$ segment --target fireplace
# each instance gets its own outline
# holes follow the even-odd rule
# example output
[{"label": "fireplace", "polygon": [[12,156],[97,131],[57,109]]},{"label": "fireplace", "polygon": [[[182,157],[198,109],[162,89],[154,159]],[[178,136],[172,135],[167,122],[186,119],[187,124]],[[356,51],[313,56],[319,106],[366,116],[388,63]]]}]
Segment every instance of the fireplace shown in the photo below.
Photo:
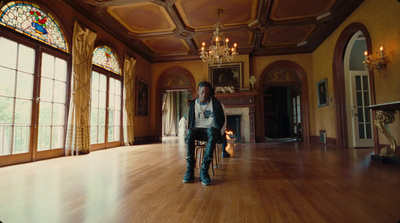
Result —
[{"label": "fireplace", "polygon": [[235,92],[233,93],[221,93],[215,95],[218,100],[225,106],[225,111],[227,116],[227,120],[231,115],[233,117],[231,118],[239,121],[233,123],[234,129],[229,129],[232,131],[236,128],[237,133],[235,134],[240,134],[240,142],[255,142],[255,126],[254,119],[255,121],[254,106],[254,102],[255,92]]}]

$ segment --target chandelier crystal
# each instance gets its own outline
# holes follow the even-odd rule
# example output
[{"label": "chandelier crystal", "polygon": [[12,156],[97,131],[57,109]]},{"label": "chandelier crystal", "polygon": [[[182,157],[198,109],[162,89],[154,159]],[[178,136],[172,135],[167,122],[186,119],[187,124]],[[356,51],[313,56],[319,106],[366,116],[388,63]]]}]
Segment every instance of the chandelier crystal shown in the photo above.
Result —
[{"label": "chandelier crystal", "polygon": [[208,63],[214,64],[215,62],[219,64],[218,65],[222,64],[222,63],[224,59],[229,62],[238,54],[236,50],[237,46],[237,43],[234,43],[233,47],[229,49],[229,39],[224,37],[222,30],[223,25],[220,22],[219,15],[223,12],[220,8],[217,11],[217,24],[215,25],[216,29],[213,33],[214,35],[210,45],[208,51],[205,51],[205,46],[206,46],[205,42],[202,43],[201,52],[200,58],[205,62],[210,62]]}]

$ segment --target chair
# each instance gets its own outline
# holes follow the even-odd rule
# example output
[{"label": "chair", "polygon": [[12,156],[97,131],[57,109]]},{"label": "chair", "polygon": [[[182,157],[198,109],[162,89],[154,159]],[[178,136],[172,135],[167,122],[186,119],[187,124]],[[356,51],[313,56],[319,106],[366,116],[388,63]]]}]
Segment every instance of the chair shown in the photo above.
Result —
[{"label": "chair", "polygon": [[[203,155],[204,157],[205,147],[207,142],[205,141],[203,141],[195,140],[195,156],[196,164],[198,161],[198,166],[201,167],[202,161]],[[211,171],[213,176],[215,175],[214,172],[214,168],[219,169],[219,158],[218,156],[219,152],[220,144],[217,143],[214,149],[213,155],[211,159],[212,159],[211,164],[212,166]]]}]

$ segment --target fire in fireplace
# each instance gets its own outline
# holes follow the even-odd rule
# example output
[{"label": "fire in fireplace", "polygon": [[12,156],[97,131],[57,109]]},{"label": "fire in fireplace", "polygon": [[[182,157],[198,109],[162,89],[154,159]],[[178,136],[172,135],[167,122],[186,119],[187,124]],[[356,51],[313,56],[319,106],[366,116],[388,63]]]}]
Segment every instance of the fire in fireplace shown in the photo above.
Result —
[{"label": "fire in fireplace", "polygon": [[227,138],[233,140],[235,141],[233,142],[240,142],[241,140],[241,115],[227,115],[227,123],[226,127],[227,131],[226,130]]}]

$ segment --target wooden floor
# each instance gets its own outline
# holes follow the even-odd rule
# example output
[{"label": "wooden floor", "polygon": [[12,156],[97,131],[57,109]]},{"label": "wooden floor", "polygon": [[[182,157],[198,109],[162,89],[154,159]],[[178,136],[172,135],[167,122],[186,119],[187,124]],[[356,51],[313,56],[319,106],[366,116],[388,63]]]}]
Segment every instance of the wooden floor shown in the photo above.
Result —
[{"label": "wooden floor", "polygon": [[117,148],[93,152],[88,155],[60,158],[0,168],[0,220],[4,223],[80,223],[86,222],[101,223],[148,222],[267,222],[275,223],[284,222],[312,222],[321,223],[326,222],[395,223],[400,220],[400,166],[396,164],[384,164],[371,162],[372,149],[346,150],[314,144],[275,142],[252,144],[229,144],[228,150],[233,157],[223,159],[211,186],[203,186],[197,177],[199,173],[196,168],[196,182],[189,184],[182,183],[185,167],[185,148],[176,141],[170,140],[161,144],[156,144]]}]

